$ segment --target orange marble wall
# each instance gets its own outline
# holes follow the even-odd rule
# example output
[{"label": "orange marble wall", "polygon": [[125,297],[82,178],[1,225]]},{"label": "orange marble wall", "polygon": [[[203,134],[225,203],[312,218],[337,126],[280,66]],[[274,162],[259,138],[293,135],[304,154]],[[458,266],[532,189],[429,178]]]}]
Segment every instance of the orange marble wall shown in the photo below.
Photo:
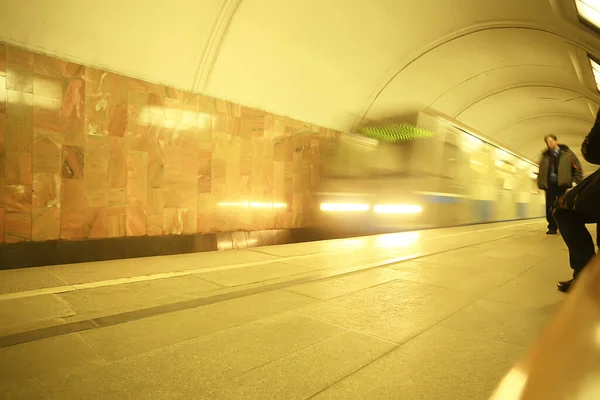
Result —
[{"label": "orange marble wall", "polygon": [[203,96],[149,83],[27,51],[0,43],[0,242],[67,240],[149,235],[171,235],[225,231],[304,227],[310,223],[311,191],[319,181],[319,167],[325,143],[340,133],[301,122]]}]

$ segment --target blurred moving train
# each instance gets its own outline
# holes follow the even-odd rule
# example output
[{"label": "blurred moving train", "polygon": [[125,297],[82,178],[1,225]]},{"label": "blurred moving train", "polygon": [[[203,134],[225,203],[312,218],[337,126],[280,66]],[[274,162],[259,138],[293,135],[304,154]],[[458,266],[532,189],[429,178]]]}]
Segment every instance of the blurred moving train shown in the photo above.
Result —
[{"label": "blurred moving train", "polygon": [[344,135],[336,139],[331,155],[326,158],[322,167],[320,184],[314,195],[316,213],[314,217],[317,226],[328,230],[360,232],[375,231],[392,231],[441,227],[541,217],[545,216],[544,195],[536,187],[537,164],[508,150],[440,115],[422,112],[416,117],[415,126],[431,134],[414,138],[404,134],[400,141],[378,140],[362,135]]}]

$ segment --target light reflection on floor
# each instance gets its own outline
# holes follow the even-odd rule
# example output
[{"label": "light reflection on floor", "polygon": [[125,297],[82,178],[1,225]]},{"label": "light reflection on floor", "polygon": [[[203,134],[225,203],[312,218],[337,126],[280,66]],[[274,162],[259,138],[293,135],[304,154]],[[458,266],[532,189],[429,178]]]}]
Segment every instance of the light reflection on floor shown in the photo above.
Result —
[{"label": "light reflection on floor", "polygon": [[[555,289],[555,281],[568,277],[567,255],[560,237],[546,237],[543,222],[529,221],[402,233],[240,250],[7,271],[0,271],[0,344],[7,334],[25,335],[40,328],[57,329],[66,324],[203,298],[210,299],[205,305],[140,318],[125,322],[0,348],[0,398],[40,398],[41,394],[54,398],[224,398],[312,398],[323,399],[374,398],[457,399],[489,397],[501,377],[522,354],[563,298]],[[224,301],[211,301],[224,294],[230,296]],[[254,290],[251,295],[236,295],[250,289]]]}]

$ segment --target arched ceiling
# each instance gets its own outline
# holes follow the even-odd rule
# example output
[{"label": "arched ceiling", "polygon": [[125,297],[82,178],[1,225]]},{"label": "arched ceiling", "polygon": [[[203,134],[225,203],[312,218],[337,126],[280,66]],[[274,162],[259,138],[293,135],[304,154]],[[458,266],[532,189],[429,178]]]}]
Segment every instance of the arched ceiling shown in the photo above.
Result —
[{"label": "arched ceiling", "polygon": [[0,0],[0,37],[2,41],[142,79],[190,90],[339,130],[354,131],[363,123],[398,118],[428,109],[441,112],[520,153],[536,160],[543,145],[541,137],[552,132],[560,136],[561,141],[578,150],[582,139],[591,126],[600,99],[587,58],[587,52],[600,56],[600,37],[577,21],[573,0],[418,0],[130,0],[93,2],[69,0]]}]

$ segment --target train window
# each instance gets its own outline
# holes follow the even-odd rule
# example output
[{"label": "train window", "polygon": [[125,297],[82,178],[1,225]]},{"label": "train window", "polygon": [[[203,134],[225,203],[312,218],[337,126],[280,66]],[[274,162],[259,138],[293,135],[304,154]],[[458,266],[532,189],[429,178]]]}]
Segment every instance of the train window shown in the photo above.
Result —
[{"label": "train window", "polygon": [[462,157],[461,150],[454,143],[445,142],[444,145],[443,156],[443,160],[441,172],[441,175],[448,178],[458,178],[458,159]]}]

